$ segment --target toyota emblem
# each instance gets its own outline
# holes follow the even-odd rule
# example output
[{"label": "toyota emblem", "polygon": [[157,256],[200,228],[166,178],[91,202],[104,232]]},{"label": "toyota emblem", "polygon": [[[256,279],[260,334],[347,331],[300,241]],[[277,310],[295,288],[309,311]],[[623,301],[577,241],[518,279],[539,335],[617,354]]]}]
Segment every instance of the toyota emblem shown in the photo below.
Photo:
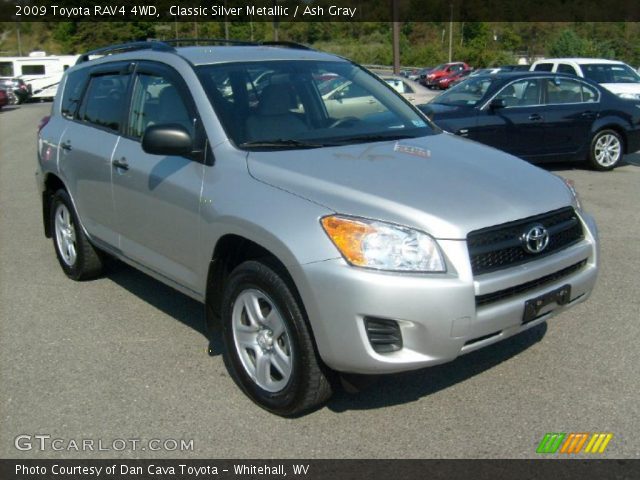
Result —
[{"label": "toyota emblem", "polygon": [[537,224],[530,227],[522,236],[522,241],[524,250],[532,254],[536,254],[540,253],[548,246],[549,240],[549,234],[546,228],[542,224]]}]

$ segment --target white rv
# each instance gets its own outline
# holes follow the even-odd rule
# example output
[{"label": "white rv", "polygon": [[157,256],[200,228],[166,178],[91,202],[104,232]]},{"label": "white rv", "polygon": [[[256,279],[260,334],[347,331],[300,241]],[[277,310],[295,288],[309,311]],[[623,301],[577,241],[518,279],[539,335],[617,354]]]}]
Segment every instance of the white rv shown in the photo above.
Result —
[{"label": "white rv", "polygon": [[64,55],[60,56],[48,55],[44,52],[33,52],[26,57],[0,57],[0,77],[15,77],[23,79],[30,87],[32,94],[32,98],[47,99],[51,99],[55,96],[57,89],[59,83],[65,70],[74,65],[79,55]]}]

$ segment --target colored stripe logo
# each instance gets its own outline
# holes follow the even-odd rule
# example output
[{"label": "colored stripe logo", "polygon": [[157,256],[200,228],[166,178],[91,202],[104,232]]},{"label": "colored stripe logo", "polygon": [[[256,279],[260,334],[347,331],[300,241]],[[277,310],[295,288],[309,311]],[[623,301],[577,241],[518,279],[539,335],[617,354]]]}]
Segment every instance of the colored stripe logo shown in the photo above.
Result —
[{"label": "colored stripe logo", "polygon": [[613,433],[582,433],[547,433],[538,446],[536,453],[543,454],[553,454],[557,453],[568,454],[577,454],[582,452],[592,454],[603,454],[609,443],[613,437]]}]

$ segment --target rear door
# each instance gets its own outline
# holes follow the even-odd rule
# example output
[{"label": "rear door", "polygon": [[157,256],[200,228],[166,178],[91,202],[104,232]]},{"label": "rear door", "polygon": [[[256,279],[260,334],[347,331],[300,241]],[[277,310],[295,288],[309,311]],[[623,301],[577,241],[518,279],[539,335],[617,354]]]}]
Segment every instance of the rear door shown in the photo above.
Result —
[{"label": "rear door", "polygon": [[545,154],[559,158],[570,157],[583,149],[590,140],[591,127],[598,115],[599,109],[599,92],[594,88],[581,81],[563,77],[545,78],[544,86],[545,94],[545,134],[544,138]]},{"label": "rear door", "polygon": [[151,125],[178,124],[184,127],[197,142],[204,143],[204,135],[198,120],[195,105],[185,83],[177,72],[163,65],[141,61],[136,70],[133,81],[130,109],[124,133],[114,152],[112,165],[114,205],[117,219],[118,230],[121,235],[121,250],[128,257],[191,290],[196,290],[197,271],[200,195],[205,165],[197,161],[183,156],[162,156],[145,153],[140,144],[146,128]]},{"label": "rear door", "polygon": [[[118,140],[125,114],[127,91],[131,76],[128,63],[112,63],[92,70],[85,87],[84,83],[70,84],[74,77],[70,77],[65,89],[75,89],[67,105],[62,106],[62,114],[70,121],[60,140],[59,151],[59,170],[69,189],[84,228],[95,239],[117,247],[118,241],[116,231],[111,189],[111,159]],[[78,109],[74,105],[85,91]]]}]

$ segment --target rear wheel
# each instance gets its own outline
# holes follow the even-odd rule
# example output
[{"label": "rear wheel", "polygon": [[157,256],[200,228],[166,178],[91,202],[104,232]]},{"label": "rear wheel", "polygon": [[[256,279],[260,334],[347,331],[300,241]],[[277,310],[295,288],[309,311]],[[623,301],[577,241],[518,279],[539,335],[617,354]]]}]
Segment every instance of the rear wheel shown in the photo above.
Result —
[{"label": "rear wheel", "polygon": [[605,129],[596,133],[591,141],[589,157],[589,162],[592,168],[602,171],[610,170],[616,167],[623,155],[623,141],[620,135],[613,130]]},{"label": "rear wheel", "polygon": [[68,277],[75,280],[83,280],[98,276],[102,270],[102,261],[97,251],[90,243],[79,224],[78,218],[70,198],[65,190],[59,190],[53,197],[50,212],[51,232],[53,232],[53,242],[58,260],[63,270]]},{"label": "rear wheel", "polygon": [[236,382],[253,401],[263,408],[281,416],[295,416],[320,406],[332,395],[331,387],[322,364],[315,351],[314,344],[303,311],[283,275],[273,267],[257,261],[247,261],[238,266],[231,274],[226,284],[222,305],[223,338],[225,346],[225,360],[230,373]]}]

